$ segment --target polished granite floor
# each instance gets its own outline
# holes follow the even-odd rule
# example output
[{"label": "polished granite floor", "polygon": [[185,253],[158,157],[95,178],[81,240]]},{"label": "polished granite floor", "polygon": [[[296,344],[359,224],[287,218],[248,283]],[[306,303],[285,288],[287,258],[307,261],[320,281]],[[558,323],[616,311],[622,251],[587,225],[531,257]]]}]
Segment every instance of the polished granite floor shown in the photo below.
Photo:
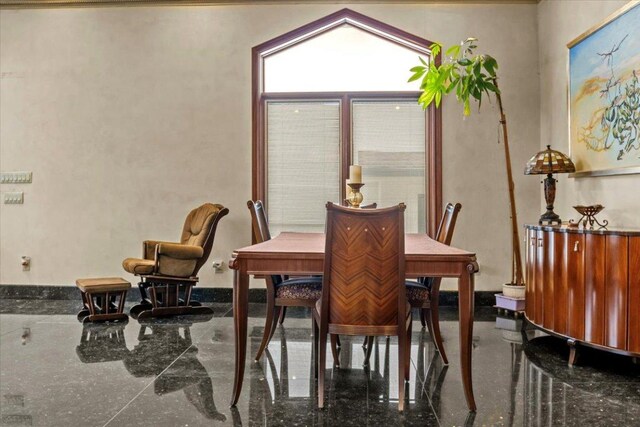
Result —
[{"label": "polished granite floor", "polygon": [[[428,336],[415,322],[414,327],[408,409],[402,414],[397,413],[397,349],[395,339],[378,338],[369,370],[363,368],[362,338],[342,339],[341,368],[328,370],[327,409],[315,410],[315,386],[311,369],[311,324],[303,310],[290,314],[258,364],[248,360],[243,391],[237,408],[229,408],[234,366],[233,322],[230,304],[214,304],[215,315],[213,319],[181,318],[141,323],[132,319],[125,325],[82,325],[75,319],[78,301],[4,300],[0,301],[0,406],[3,426],[209,426],[213,425],[276,426],[349,426],[441,425],[446,426],[640,426],[640,367],[627,358],[586,349],[581,353],[580,366],[567,368],[567,345],[554,338],[544,336],[525,341],[514,318],[497,318],[491,309],[479,309],[474,329],[473,378],[478,410],[474,415],[466,410],[459,369],[458,330],[455,311],[444,309],[442,328],[451,365],[444,368]],[[264,305],[252,305],[249,323],[250,353],[255,354],[262,334]]]}]

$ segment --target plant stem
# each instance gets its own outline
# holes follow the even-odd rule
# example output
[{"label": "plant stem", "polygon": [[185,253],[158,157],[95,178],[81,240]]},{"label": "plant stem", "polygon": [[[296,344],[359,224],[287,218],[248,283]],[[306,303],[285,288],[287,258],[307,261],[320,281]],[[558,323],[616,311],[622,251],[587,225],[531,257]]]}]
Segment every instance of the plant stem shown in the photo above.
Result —
[{"label": "plant stem", "polygon": [[[520,247],[520,242],[514,191],[514,185],[512,172],[508,138],[506,117],[504,113],[501,97],[499,90],[495,93],[500,113],[500,124],[501,122],[504,138],[504,146],[507,174],[511,215],[512,239],[512,276],[510,285],[524,285]],[[493,82],[496,88],[498,88],[498,82],[494,77]]]}]

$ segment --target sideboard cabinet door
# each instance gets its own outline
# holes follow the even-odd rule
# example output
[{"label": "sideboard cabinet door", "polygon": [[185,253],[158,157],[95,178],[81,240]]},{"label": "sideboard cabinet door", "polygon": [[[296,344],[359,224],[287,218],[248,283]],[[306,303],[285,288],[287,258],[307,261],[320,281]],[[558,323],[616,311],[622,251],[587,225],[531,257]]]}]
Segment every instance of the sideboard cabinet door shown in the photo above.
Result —
[{"label": "sideboard cabinet door", "polygon": [[601,345],[605,345],[605,327],[604,323],[605,305],[605,265],[606,235],[586,234],[585,245],[585,270],[584,274],[585,290],[585,331],[584,340],[588,342]]},{"label": "sideboard cabinet door", "polygon": [[567,256],[567,250],[569,246],[569,233],[552,233],[550,237],[553,239],[554,256],[550,261],[553,265],[554,314],[554,319],[553,330],[558,333],[563,335],[567,335],[569,311],[567,276],[568,269]]},{"label": "sideboard cabinet door", "polygon": [[538,323],[535,316],[535,301],[536,297],[535,282],[536,250],[536,235],[536,231],[528,228],[526,231],[527,238],[526,245],[526,268],[525,311],[527,318],[534,323]]},{"label": "sideboard cabinet door", "polygon": [[554,309],[555,303],[554,280],[554,272],[555,242],[554,235],[557,233],[549,232],[544,232],[542,249],[543,269],[542,285],[544,290],[543,293],[543,321],[542,323],[544,327],[553,330],[554,328]]},{"label": "sideboard cabinet door", "polygon": [[549,296],[544,294],[544,266],[545,262],[544,243],[544,232],[539,230],[538,230],[536,234],[537,243],[536,248],[536,258],[534,283],[536,296],[535,303],[535,321],[538,325],[542,325],[544,321],[544,301]]},{"label": "sideboard cabinet door", "polygon": [[562,233],[564,244],[564,268],[566,269],[567,297],[568,327],[568,331],[567,335],[580,340],[584,340],[585,334],[585,235],[581,234]]},{"label": "sideboard cabinet door", "polygon": [[626,350],[627,328],[628,281],[628,238],[625,236],[610,235],[606,237],[606,269],[605,274],[606,278],[605,325],[605,345],[614,348]]}]

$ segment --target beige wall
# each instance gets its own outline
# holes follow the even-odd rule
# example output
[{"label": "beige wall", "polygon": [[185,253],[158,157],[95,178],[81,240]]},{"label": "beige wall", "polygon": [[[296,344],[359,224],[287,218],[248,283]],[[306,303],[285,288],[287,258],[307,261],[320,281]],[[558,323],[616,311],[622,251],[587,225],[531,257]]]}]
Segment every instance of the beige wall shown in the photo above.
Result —
[{"label": "beige wall", "polygon": [[[540,76],[540,147],[544,148],[547,144],[568,154],[569,150],[567,119],[567,89],[568,85],[567,66],[568,54],[566,44],[626,4],[626,0],[592,1],[581,1],[578,8],[576,2],[568,1],[552,1],[546,0],[538,5]],[[594,204],[599,203],[605,206],[605,210],[598,217],[609,220],[611,226],[640,227],[640,174],[619,176],[571,178],[560,176],[558,184],[555,210],[564,220],[580,218],[572,206],[579,204]]]},{"label": "beige wall", "polygon": [[[0,115],[1,169],[34,171],[33,185],[19,186],[2,185],[2,191],[25,190],[25,205],[1,205],[0,284],[72,284],[76,277],[124,274],[120,266],[122,258],[139,255],[143,238],[176,240],[188,209],[205,201],[223,203],[232,211],[221,223],[211,259],[228,259],[232,250],[250,243],[250,222],[245,203],[251,196],[251,145],[250,47],[346,6],[425,38],[452,44],[471,35],[478,37],[482,48],[497,57],[509,126],[521,223],[539,216],[539,181],[521,174],[524,163],[537,150],[540,142],[537,19],[537,5],[337,5],[98,8],[0,11],[0,58],[1,84]],[[444,201],[461,201],[463,208],[454,244],[477,252],[481,268],[476,289],[493,291],[510,278],[510,247],[507,188],[495,106],[486,102],[482,112],[462,121],[461,108],[452,99],[444,104]],[[209,263],[201,273],[202,286],[231,287],[231,273],[214,274]],[[33,257],[32,271],[23,272],[19,263],[21,254]],[[557,123],[557,135],[565,135]]]}]

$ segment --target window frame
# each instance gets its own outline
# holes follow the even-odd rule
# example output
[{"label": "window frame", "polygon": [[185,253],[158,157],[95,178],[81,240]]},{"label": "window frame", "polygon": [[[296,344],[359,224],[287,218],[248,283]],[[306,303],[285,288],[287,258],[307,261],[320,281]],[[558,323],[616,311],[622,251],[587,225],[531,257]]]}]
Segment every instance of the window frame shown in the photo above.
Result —
[{"label": "window frame", "polygon": [[[262,200],[267,207],[267,188],[266,105],[268,101],[338,101],[340,105],[341,138],[340,143],[340,183],[348,177],[352,154],[352,140],[351,105],[354,100],[418,100],[420,91],[317,92],[280,92],[268,93],[264,92],[264,58],[345,24],[352,25],[373,35],[422,53],[439,66],[441,60],[440,55],[432,56],[429,47],[432,42],[348,9],[343,9],[339,11],[265,42],[252,48],[252,200]],[[425,189],[427,193],[426,204],[426,222],[428,234],[434,238],[442,211],[442,121],[441,108],[437,108],[432,104],[425,112],[426,127],[425,138]],[[345,185],[339,185],[341,198],[345,197]]]}]

